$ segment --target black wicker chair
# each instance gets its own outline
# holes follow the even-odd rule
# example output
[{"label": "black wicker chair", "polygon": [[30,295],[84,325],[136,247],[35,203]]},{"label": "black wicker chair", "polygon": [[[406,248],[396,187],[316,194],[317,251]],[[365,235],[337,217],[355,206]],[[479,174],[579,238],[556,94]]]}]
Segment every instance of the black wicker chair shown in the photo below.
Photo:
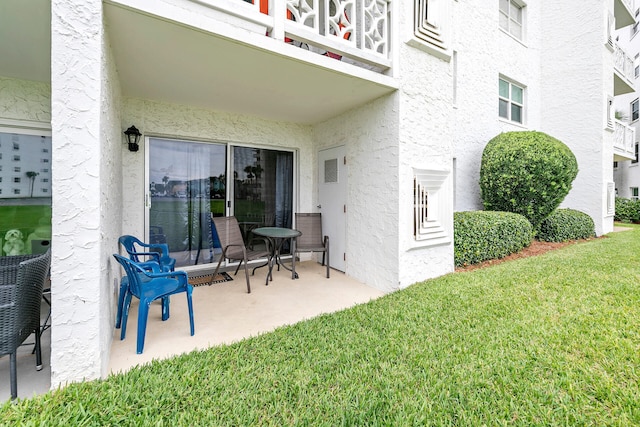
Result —
[{"label": "black wicker chair", "polygon": [[17,381],[16,362],[17,350],[31,334],[35,333],[36,370],[42,370],[42,362],[40,340],[41,336],[40,313],[44,285],[49,273],[50,263],[50,250],[41,255],[12,256],[0,257],[0,356],[10,354],[10,371],[11,399],[15,399],[17,395]]}]

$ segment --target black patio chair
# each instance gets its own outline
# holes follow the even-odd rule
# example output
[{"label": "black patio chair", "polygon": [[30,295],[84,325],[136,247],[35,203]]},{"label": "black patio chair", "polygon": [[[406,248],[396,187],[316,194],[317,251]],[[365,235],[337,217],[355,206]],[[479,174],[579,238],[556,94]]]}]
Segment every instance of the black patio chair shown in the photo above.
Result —
[{"label": "black patio chair", "polygon": [[40,323],[41,310],[41,303],[43,296],[43,289],[49,273],[51,255],[49,249],[46,253],[26,260],[13,260],[18,262],[12,265],[8,265],[11,257],[3,257],[3,264],[0,268],[0,356],[10,354],[10,376],[11,396],[12,400],[17,398],[17,350],[31,334],[35,335],[36,370],[42,370],[42,364],[41,347],[40,343],[42,331]]}]

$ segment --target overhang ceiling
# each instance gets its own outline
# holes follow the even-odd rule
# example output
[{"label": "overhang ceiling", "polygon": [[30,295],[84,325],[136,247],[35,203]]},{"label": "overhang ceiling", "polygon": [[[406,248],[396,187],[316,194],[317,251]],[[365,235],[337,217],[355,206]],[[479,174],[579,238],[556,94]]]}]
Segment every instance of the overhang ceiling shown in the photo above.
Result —
[{"label": "overhang ceiling", "polygon": [[[272,120],[308,124],[321,122],[393,91],[393,86],[344,72],[344,64],[340,64],[343,71],[331,69],[331,59],[323,57],[314,62],[300,60],[292,46],[293,55],[284,55],[148,15],[110,3],[104,3],[106,26],[119,77],[121,89],[124,96],[181,104],[260,117]],[[0,76],[46,82],[50,82],[51,39],[50,34],[50,0],[0,0]]]}]

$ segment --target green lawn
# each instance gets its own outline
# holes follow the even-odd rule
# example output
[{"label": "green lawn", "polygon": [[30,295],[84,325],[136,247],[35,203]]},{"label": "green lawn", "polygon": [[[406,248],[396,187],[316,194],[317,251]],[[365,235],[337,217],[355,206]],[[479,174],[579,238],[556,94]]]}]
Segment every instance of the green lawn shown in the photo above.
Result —
[{"label": "green lawn", "polygon": [[6,231],[10,229],[19,229],[23,232],[25,239],[38,225],[43,224],[51,225],[51,205],[8,205],[6,206],[0,206],[0,237],[3,238]]},{"label": "green lawn", "polygon": [[252,426],[257,425],[360,426],[451,425],[464,426],[499,425],[536,426],[640,426],[640,226],[632,230],[569,246],[540,256],[513,261],[470,272],[455,273],[421,283],[369,303],[331,315],[326,315],[228,346],[222,346],[145,366],[104,380],[71,385],[62,390],[15,404],[7,403],[0,410],[0,425],[153,425]]}]

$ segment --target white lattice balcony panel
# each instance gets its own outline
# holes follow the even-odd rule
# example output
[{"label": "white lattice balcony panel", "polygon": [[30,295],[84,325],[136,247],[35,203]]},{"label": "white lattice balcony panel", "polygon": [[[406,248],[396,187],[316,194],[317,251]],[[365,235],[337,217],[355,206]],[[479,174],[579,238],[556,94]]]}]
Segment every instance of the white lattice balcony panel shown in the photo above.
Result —
[{"label": "white lattice balcony panel", "polygon": [[393,0],[214,0],[191,0],[198,3],[205,3],[215,9],[226,9],[235,16],[241,16],[244,11],[244,19],[261,23],[266,27],[265,36],[275,38],[302,48],[340,60],[344,58],[354,64],[381,72],[391,67],[390,51],[391,5]]},{"label": "white lattice balcony panel", "polygon": [[636,91],[634,83],[635,78],[634,69],[634,63],[633,58],[629,55],[616,43],[614,46],[614,95],[619,95]]},{"label": "white lattice balcony panel", "polygon": [[616,159],[625,160],[630,160],[635,159],[635,129],[632,127],[627,125],[621,121],[616,119],[614,122],[614,155]]}]

